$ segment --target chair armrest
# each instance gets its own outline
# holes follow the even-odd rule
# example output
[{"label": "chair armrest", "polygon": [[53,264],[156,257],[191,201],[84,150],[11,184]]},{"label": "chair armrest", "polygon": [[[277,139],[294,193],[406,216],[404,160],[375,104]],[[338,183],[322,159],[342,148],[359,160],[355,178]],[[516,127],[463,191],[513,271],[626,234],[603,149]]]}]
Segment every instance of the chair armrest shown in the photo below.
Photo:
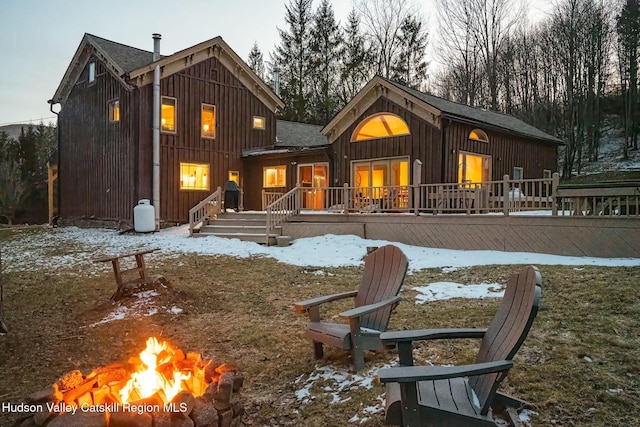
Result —
[{"label": "chair armrest", "polygon": [[513,366],[513,362],[509,360],[496,361],[467,365],[450,367],[436,366],[402,366],[380,369],[377,374],[378,380],[383,383],[393,382],[404,383],[464,377],[493,373],[506,372]]},{"label": "chair armrest", "polygon": [[341,317],[347,319],[358,317],[374,312],[385,307],[399,303],[401,299],[398,295],[394,297],[377,303],[362,306],[351,309],[343,312],[338,315]]},{"label": "chair armrest", "polygon": [[356,296],[358,292],[356,291],[351,291],[329,295],[318,297],[311,299],[298,302],[295,303],[295,309],[296,313],[301,314],[305,313],[309,308],[334,301]]},{"label": "chair armrest", "polygon": [[387,345],[402,342],[407,342],[423,340],[473,338],[483,338],[487,329],[461,328],[451,329],[450,327],[445,329],[427,329],[417,330],[395,331],[385,332],[381,334],[380,339]]}]

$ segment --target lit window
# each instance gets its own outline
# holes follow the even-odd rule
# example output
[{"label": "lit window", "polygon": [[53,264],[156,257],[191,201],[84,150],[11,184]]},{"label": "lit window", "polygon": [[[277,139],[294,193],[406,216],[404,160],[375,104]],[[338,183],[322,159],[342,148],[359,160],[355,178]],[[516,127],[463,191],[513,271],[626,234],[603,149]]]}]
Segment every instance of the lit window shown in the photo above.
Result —
[{"label": "lit window", "polygon": [[176,132],[176,98],[162,97],[161,114],[161,130],[168,132]]},{"label": "lit window", "polygon": [[235,182],[238,185],[240,185],[239,175],[241,174],[237,171],[229,171],[228,175],[228,179],[231,181]]},{"label": "lit window", "polygon": [[253,118],[253,128],[255,129],[259,129],[264,130],[265,128],[265,117],[255,116]]},{"label": "lit window", "polygon": [[282,187],[286,186],[286,166],[282,165],[283,166],[267,167],[263,168],[263,187]]},{"label": "lit window", "polygon": [[478,141],[488,143],[488,138],[487,134],[483,131],[479,129],[475,129],[470,132],[469,137],[470,140]]},{"label": "lit window", "polygon": [[119,100],[116,99],[109,102],[108,111],[109,109],[108,115],[109,113],[109,121],[112,122],[119,122],[120,120],[120,109]]},{"label": "lit window", "polygon": [[471,153],[461,152],[458,157],[458,183],[462,184],[467,183],[477,183],[490,181],[491,177],[491,157],[489,156]]},{"label": "lit window", "polygon": [[357,126],[352,136],[351,141],[359,141],[396,136],[410,135],[409,129],[405,121],[401,118],[399,116],[388,113],[379,113],[365,119]]},{"label": "lit window", "polygon": [[180,190],[209,190],[209,164],[180,163]]},{"label": "lit window", "polygon": [[90,62],[89,64],[88,75],[88,79],[89,83],[91,83],[95,81],[95,62]]},{"label": "lit window", "polygon": [[207,104],[202,104],[202,110],[201,117],[202,129],[201,127],[202,138],[215,138],[215,106]]}]

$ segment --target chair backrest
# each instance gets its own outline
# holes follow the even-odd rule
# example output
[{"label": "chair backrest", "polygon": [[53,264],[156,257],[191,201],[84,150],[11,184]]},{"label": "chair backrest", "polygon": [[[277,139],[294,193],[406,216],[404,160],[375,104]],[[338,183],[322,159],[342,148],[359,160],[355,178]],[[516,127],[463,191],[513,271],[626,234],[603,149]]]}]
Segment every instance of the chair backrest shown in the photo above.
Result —
[{"label": "chair backrest", "polygon": [[[355,299],[355,306],[357,307],[382,301],[397,295],[403,283],[408,267],[408,260],[404,253],[397,247],[393,245],[386,245],[375,250],[366,256],[363,274],[358,289],[358,293]],[[385,331],[388,325],[392,308],[388,307],[361,318],[361,326],[379,331]]]},{"label": "chair backrest", "polygon": [[[491,322],[483,339],[476,359],[476,363],[504,360],[512,360],[514,356],[524,341],[537,313],[541,292],[542,278],[537,268],[533,266],[527,266],[509,278],[503,299],[496,314]],[[488,413],[500,381],[504,378],[497,374],[488,374],[472,377],[469,381],[478,398],[482,414]]]}]

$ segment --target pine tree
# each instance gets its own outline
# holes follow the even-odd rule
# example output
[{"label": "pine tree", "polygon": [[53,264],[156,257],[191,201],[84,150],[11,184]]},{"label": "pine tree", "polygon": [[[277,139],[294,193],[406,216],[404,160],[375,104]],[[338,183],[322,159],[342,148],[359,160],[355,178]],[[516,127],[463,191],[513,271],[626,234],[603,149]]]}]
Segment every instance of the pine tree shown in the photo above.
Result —
[{"label": "pine tree", "polygon": [[311,63],[310,73],[312,77],[313,91],[312,122],[326,124],[338,110],[338,81],[339,59],[341,55],[340,49],[342,37],[340,28],[335,19],[333,10],[328,0],[323,0],[314,16],[314,24],[311,30],[310,55]]},{"label": "pine tree", "polygon": [[400,51],[397,62],[393,65],[393,78],[406,85],[416,89],[420,89],[426,79],[427,62],[425,58],[426,52],[428,33],[423,27],[422,21],[413,15],[408,15],[403,22],[397,37],[400,45]]},{"label": "pine tree", "polygon": [[271,56],[271,68],[279,68],[280,84],[280,96],[286,107],[278,114],[281,119],[305,122],[309,121],[310,117],[308,102],[311,94],[311,80],[309,70],[310,59],[309,54],[309,47],[311,30],[312,10],[312,0],[290,0],[289,4],[285,6],[286,10],[285,21],[288,26],[287,30],[279,29],[280,43]]},{"label": "pine tree", "polygon": [[263,59],[263,55],[258,46],[257,42],[255,42],[249,54],[247,61],[248,66],[263,80],[265,79],[265,67]]},{"label": "pine tree", "polygon": [[359,92],[375,73],[375,68],[372,55],[366,44],[365,37],[362,33],[360,27],[360,19],[355,9],[352,9],[347,18],[347,22],[344,28],[344,33],[342,51],[342,59],[340,75],[340,90],[341,104],[345,105]]},{"label": "pine tree", "polygon": [[624,109],[625,141],[623,147],[623,154],[626,159],[628,156],[628,149],[634,146],[637,150],[638,129],[637,110],[638,92],[637,88],[638,84],[638,60],[640,45],[640,2],[637,0],[627,0],[624,5],[620,13],[616,18],[616,28],[618,35],[619,44],[618,49],[618,54],[620,66],[620,73],[623,92],[624,104]]}]

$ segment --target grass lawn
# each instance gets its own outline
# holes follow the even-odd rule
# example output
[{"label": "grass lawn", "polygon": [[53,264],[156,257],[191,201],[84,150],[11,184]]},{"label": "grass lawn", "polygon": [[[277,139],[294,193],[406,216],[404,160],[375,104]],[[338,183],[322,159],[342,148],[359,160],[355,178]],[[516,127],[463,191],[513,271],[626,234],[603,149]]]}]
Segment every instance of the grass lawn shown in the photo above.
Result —
[{"label": "grass lawn", "polygon": [[[307,319],[294,313],[294,301],[356,288],[362,270],[358,267],[312,269],[288,265],[263,257],[241,258],[188,254],[173,258],[153,257],[148,264],[153,273],[167,277],[172,287],[151,301],[149,306],[137,309],[140,316],[100,323],[117,309],[109,299],[115,288],[113,274],[103,265],[94,264],[81,268],[33,266],[33,271],[13,270],[7,264],[3,275],[5,320],[11,332],[0,336],[0,402],[19,403],[73,369],[87,371],[116,362],[124,362],[142,349],[148,336],[157,336],[186,351],[200,352],[205,358],[235,363],[246,378],[240,394],[246,405],[245,426],[384,426],[381,400],[385,388],[375,382],[368,388],[355,383],[342,389],[330,379],[313,379],[325,366],[346,375],[351,365],[345,354],[328,348],[326,360],[313,360],[311,343],[303,336]],[[640,426],[640,267],[578,267],[541,265],[543,292],[540,311],[502,389],[533,404],[532,426]],[[433,268],[407,275],[401,294],[403,300],[392,317],[390,330],[432,327],[484,327],[491,320],[499,301],[495,299],[473,300],[458,299],[416,304],[414,286],[443,281],[471,284],[486,282],[505,283],[509,275],[521,266],[482,266],[446,272]],[[440,364],[471,362],[478,342],[430,342],[415,349],[419,360]],[[380,365],[396,362],[396,354],[368,354],[364,376],[371,379]],[[51,255],[73,255],[78,248],[72,246],[51,248]],[[0,243],[3,247],[17,235],[9,230],[0,230]],[[0,426],[9,426],[16,419],[14,414],[0,413]],[[348,306],[341,303],[333,306],[327,318]],[[128,298],[121,302],[131,308],[137,298]],[[308,397],[302,397],[301,389],[308,390]],[[154,308],[158,313],[145,316]],[[34,248],[22,248],[25,254]]]}]

